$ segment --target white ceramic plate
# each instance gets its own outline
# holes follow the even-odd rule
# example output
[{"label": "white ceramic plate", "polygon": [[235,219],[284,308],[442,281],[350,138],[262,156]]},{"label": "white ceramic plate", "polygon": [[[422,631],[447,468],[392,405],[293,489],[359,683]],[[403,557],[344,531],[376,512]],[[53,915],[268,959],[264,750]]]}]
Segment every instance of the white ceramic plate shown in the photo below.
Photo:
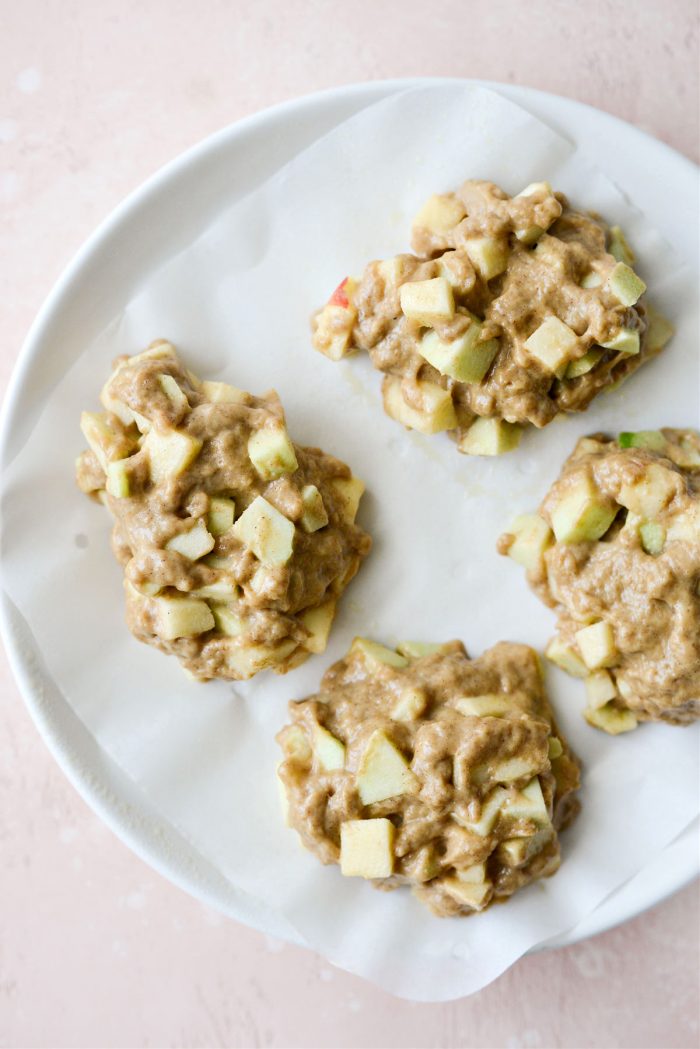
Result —
[{"label": "white ceramic plate", "polygon": [[[167,166],[123,203],[87,242],[47,299],[26,341],[8,392],[0,428],[0,463],[6,464],[37,417],[60,374],[50,350],[56,343],[84,345],[97,335],[126,302],[145,273],[180,250],[226,204],[250,191],[323,133],[362,108],[416,82],[392,81],[346,87],[286,103],[228,127]],[[30,711],[56,759],[84,798],[125,842],[150,864],[189,892],[232,917],[241,917],[237,893],[158,813],[97,744],[42,671],[42,658],[15,607],[2,595],[2,628],[12,665]],[[694,198],[697,173],[694,165],[659,142],[612,117],[572,101],[515,86],[489,85],[566,135],[575,134],[579,146],[604,159],[606,169],[691,263],[695,262],[695,225],[676,203]],[[684,885],[698,872],[697,825],[685,833],[581,923],[549,945],[570,944],[632,917]],[[278,935],[298,941],[298,935],[278,919]]]}]

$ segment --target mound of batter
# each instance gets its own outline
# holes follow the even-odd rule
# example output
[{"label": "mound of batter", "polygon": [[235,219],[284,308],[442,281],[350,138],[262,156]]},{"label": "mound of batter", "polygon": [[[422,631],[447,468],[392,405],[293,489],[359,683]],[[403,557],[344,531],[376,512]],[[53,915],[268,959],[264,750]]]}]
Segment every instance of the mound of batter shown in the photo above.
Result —
[{"label": "mound of batter", "polygon": [[601,435],[580,439],[536,515],[523,515],[499,541],[499,549],[524,565],[531,585],[546,604],[559,610],[557,634],[546,652],[549,658],[571,674],[585,678],[588,704],[585,716],[592,725],[614,734],[635,728],[638,721],[663,721],[686,725],[700,716],[700,435],[692,430],[667,429],[620,434],[617,440]]},{"label": "mound of batter", "polygon": [[80,425],[90,448],[77,460],[77,481],[83,491],[99,498],[115,517],[112,544],[117,559],[124,566],[128,626],[138,639],[175,655],[195,679],[247,679],[266,667],[282,674],[325,648],[337,600],[370,549],[370,538],[353,522],[364,487],[345,464],[315,448],[299,448],[288,437],[282,406],[274,391],[259,398],[222,382],[202,382],[182,366],[172,345],[161,340],[139,355],[119,358],[101,396],[106,413],[83,412]]},{"label": "mound of batter", "polygon": [[286,795],[288,822],[323,863],[339,863],[343,874],[372,879],[377,887],[390,889],[406,883],[438,915],[470,914],[508,896],[536,878],[554,874],[560,863],[558,833],[577,812],[578,765],[557,729],[544,693],[537,655],[528,646],[500,643],[479,658],[470,661],[460,641],[439,645],[405,643],[396,651],[357,637],[346,657],[327,670],[318,694],[290,705],[292,721],[277,737],[286,756],[277,770]]},{"label": "mound of batter", "polygon": [[367,350],[374,366],[384,374],[383,397],[386,412],[405,426],[427,433],[450,431],[462,453],[496,455],[517,445],[523,425],[545,426],[560,412],[583,411],[600,391],[617,384],[663,347],[673,329],[644,303],[645,285],[631,268],[634,257],[621,229],[607,226],[600,218],[572,210],[563,194],[554,192],[548,182],[534,183],[512,199],[491,182],[468,181],[455,193],[431,197],[413,223],[413,253],[369,263],[360,279],[346,278],[312,320],[314,347],[335,361],[356,350]]}]

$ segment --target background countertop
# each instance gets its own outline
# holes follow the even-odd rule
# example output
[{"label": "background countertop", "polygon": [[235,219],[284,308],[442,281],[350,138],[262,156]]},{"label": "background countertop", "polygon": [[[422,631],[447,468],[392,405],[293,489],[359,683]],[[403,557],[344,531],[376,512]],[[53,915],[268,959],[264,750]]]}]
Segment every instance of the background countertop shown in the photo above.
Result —
[{"label": "background countertop", "polygon": [[[587,5],[561,0],[262,0],[0,0],[0,194],[2,338],[0,342],[0,394],[4,391],[26,330],[59,273],[95,225],[129,192],[166,161],[225,124],[290,97],[346,82],[415,75],[465,76],[525,84],[585,101],[634,123],[698,161],[698,8],[695,0],[595,0]],[[697,885],[622,927],[572,948],[526,958],[479,995],[449,1005],[408,1005],[332,968],[311,953],[270,940],[213,913],[155,874],[104,828],[66,781],[36,733],[0,652],[0,1046],[215,1046],[626,1047],[695,1047],[699,1029]]]}]

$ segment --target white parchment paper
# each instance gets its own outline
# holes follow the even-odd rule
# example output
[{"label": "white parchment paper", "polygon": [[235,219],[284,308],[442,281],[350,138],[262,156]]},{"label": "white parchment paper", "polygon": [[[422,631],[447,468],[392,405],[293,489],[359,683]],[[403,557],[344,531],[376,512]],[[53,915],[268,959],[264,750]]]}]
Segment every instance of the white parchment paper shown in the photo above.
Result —
[{"label": "white parchment paper", "polygon": [[[285,917],[304,941],[334,962],[411,999],[451,999],[483,987],[533,946],[572,927],[676,837],[698,812],[697,730],[650,726],[616,740],[590,729],[579,715],[584,702],[581,684],[551,670],[549,683],[558,714],[584,765],[583,812],[564,838],[564,862],[557,876],[522,892],[509,903],[467,920],[434,918],[406,890],[385,894],[318,864],[281,822],[274,771],[279,755],[273,736],[285,722],[287,701],[315,691],[321,675],[359,632],[382,640],[462,638],[473,656],[501,639],[522,640],[542,649],[555,619],[529,592],[521,568],[494,553],[495,540],[515,514],[535,507],[579,434],[697,423],[697,297],[694,280],[649,223],[574,145],[498,94],[475,87],[438,86],[408,91],[366,109],[308,149],[259,190],[220,215],[189,248],[154,273],[94,344],[76,348],[75,362],[2,481],[4,588],[27,620],[56,684],[100,744],[163,814],[238,890]],[[249,683],[196,685],[185,678],[176,662],[134,641],[124,627],[120,570],[109,552],[110,517],[73,487],[73,459],[82,446],[77,419],[82,408],[93,408],[114,355],[137,352],[155,337],[169,337],[195,372],[257,391],[278,388],[295,441],[319,445],[346,460],[368,484],[359,519],[374,537],[374,551],[344,598],[328,651],[285,677],[263,674]],[[307,317],[347,273],[359,272],[367,260],[408,249],[411,217],[429,193],[452,189],[467,177],[490,178],[513,194],[532,180],[547,178],[583,209],[597,210],[626,229],[653,298],[679,325],[672,347],[614,395],[600,397],[588,413],[526,435],[519,450],[499,460],[461,458],[445,435],[429,438],[404,431],[381,412],[380,376],[361,357],[334,365],[310,349]]]}]

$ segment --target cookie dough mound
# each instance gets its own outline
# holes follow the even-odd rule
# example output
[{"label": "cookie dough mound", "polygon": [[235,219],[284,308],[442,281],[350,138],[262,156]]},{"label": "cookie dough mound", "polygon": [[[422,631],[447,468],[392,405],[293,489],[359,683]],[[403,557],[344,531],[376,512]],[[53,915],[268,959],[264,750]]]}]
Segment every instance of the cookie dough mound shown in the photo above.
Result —
[{"label": "cookie dough mound", "polygon": [[370,538],[353,522],[364,487],[345,464],[315,448],[298,447],[288,438],[282,405],[273,391],[260,398],[224,383],[201,381],[183,367],[170,343],[158,342],[139,355],[119,358],[101,396],[106,413],[83,412],[80,425],[90,448],[76,461],[79,488],[100,499],[114,516],[113,551],[124,568],[128,627],[138,639],[177,656],[187,671],[197,679],[247,679],[266,667],[282,674],[325,648],[338,599],[370,549]]},{"label": "cookie dough mound", "polygon": [[663,721],[686,725],[700,716],[700,436],[692,430],[667,429],[620,434],[617,440],[601,435],[580,439],[536,515],[522,515],[499,541],[499,549],[525,566],[530,583],[546,605],[558,609],[557,634],[546,652],[550,659],[571,674],[585,679],[588,705],[585,715],[590,724],[614,734],[635,728],[638,721]]},{"label": "cookie dough mound", "polygon": [[575,211],[547,182],[532,184],[512,199],[491,182],[467,181],[458,192],[432,197],[416,218],[413,231],[414,254],[369,263],[360,279],[346,278],[312,320],[314,347],[335,361],[356,350],[367,351],[375,368],[384,373],[383,396],[386,413],[407,427],[429,434],[449,430],[461,452],[482,455],[498,454],[517,446],[523,425],[545,426],[560,412],[583,411],[600,391],[620,382],[662,348],[672,333],[671,325],[646,305],[644,283],[631,269],[634,257],[619,227],[609,228],[600,218]]},{"label": "cookie dough mound", "polygon": [[368,878],[380,889],[408,885],[438,915],[470,914],[508,896],[535,879],[555,873],[560,863],[558,833],[577,812],[578,765],[557,729],[544,693],[537,655],[527,646],[501,642],[478,659],[470,661],[461,642],[433,645],[405,643],[396,651],[357,637],[346,657],[327,670],[318,694],[290,705],[292,721],[277,737],[286,756],[277,770],[285,793],[288,823],[323,863],[338,863],[344,875]]}]

